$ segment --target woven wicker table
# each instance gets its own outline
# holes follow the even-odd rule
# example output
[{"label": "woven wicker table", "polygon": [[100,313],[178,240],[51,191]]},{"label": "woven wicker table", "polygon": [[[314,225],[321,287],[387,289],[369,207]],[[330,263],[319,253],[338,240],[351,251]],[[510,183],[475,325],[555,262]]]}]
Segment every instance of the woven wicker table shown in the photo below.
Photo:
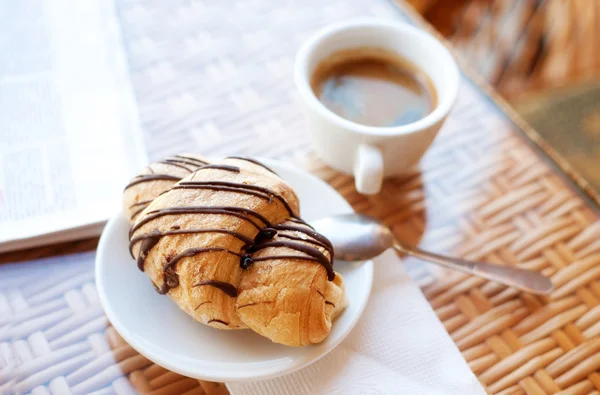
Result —
[{"label": "woven wicker table", "polygon": [[[392,227],[398,238],[435,251],[537,270],[551,277],[557,289],[548,299],[532,296],[476,278],[427,266],[410,258],[405,260],[410,270],[423,285],[424,292],[474,372],[491,394],[600,394],[600,227],[597,195],[491,92],[466,72],[455,109],[419,168],[402,178],[388,180],[381,194],[369,198],[356,194],[352,179],[323,165],[310,152],[305,124],[294,103],[291,75],[292,56],[301,42],[317,27],[341,19],[368,15],[422,23],[417,14],[396,9],[391,3],[364,1],[301,2],[218,2],[202,1],[118,0],[117,5],[150,158],[193,148],[210,154],[237,153],[272,157],[295,162],[330,183],[359,211],[379,217]],[[227,394],[224,384],[201,382],[168,371],[152,363],[127,345],[108,323],[99,304],[94,284],[92,252],[0,266],[0,393],[64,394],[192,393]],[[1,256],[2,263],[93,248],[95,240]]]}]

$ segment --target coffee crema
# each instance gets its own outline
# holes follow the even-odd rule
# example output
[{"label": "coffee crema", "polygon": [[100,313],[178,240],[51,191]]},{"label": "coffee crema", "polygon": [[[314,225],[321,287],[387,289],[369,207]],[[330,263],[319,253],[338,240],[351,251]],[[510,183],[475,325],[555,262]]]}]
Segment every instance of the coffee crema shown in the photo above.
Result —
[{"label": "coffee crema", "polygon": [[336,52],[319,63],[314,72],[311,81],[311,88],[319,100],[330,110],[340,116],[351,121],[369,126],[384,127],[395,127],[415,122],[431,113],[437,104],[437,96],[431,79],[421,70],[409,61],[392,52],[376,48],[356,48]]}]

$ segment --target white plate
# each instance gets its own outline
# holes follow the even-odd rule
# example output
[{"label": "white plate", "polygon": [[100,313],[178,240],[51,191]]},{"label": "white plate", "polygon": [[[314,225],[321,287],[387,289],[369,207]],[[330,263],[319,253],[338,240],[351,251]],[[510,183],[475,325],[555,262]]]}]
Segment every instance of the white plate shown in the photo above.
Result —
[{"label": "white plate", "polygon": [[[232,331],[223,331],[200,324],[182,311],[167,297],[158,294],[145,274],[139,270],[128,252],[128,222],[121,214],[109,221],[100,239],[96,261],[96,281],[101,301],[111,323],[126,341],[139,352],[157,364],[183,375],[199,379],[223,382],[246,381],[271,378],[297,370],[321,358],[341,342],[356,324],[367,302],[372,283],[373,262],[351,263],[338,262],[334,268],[344,276],[348,298],[348,308],[334,321],[332,331],[325,341],[317,345],[296,348],[275,344],[250,330]],[[308,221],[334,214],[353,212],[351,207],[339,194],[328,185],[315,177],[288,164],[264,160],[273,168],[294,188],[300,199],[303,218]]]}]

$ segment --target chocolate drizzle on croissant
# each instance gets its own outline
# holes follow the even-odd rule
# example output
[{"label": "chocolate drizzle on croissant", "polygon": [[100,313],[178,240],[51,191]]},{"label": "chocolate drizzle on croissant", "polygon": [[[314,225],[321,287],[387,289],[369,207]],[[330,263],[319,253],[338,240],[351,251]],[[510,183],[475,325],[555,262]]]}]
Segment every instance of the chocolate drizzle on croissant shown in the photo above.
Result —
[{"label": "chocolate drizzle on croissant", "polygon": [[156,231],[151,233],[138,235],[130,239],[129,250],[132,257],[134,257],[133,252],[133,246],[140,241],[144,241],[149,238],[156,238],[160,239],[162,236],[175,235],[206,233],[219,233],[228,234],[235,237],[245,243],[244,249],[254,244],[253,239],[247,237],[240,233],[224,229],[209,228],[193,229],[184,229],[176,228],[178,229],[171,228],[174,229],[164,232],[160,232]]},{"label": "chocolate drizzle on croissant", "polygon": [[177,154],[179,155],[174,155],[175,158],[179,160],[183,163],[191,164],[198,167],[198,166],[202,166],[208,164],[207,160],[200,159],[196,157],[185,155]]},{"label": "chocolate drizzle on croissant", "polygon": [[232,285],[232,284],[214,280],[207,280],[209,281],[205,281],[195,284],[194,283],[194,287],[202,286],[209,285],[207,286],[212,286],[219,289],[229,296],[232,297],[236,297],[238,293],[237,289]]},{"label": "chocolate drizzle on croissant", "polygon": [[278,175],[276,172],[259,161],[249,157],[243,156],[231,156],[224,158],[227,159],[234,159],[246,161],[257,165],[263,168],[276,175]]},{"label": "chocolate drizzle on croissant", "polygon": [[173,207],[149,211],[146,216],[132,226],[130,230],[130,238],[134,232],[147,223],[162,216],[171,215],[196,214],[214,214],[235,216],[252,224],[256,229],[260,230],[264,227],[255,221],[257,219],[265,224],[263,226],[271,226],[270,222],[260,214],[250,209],[230,206],[187,206],[183,207]]},{"label": "chocolate drizzle on croissant", "polygon": [[[294,241],[275,241],[260,243],[248,243],[249,239],[240,234],[224,230],[220,230],[244,239],[246,243],[243,248],[248,254],[269,247],[283,247],[302,252],[308,256],[278,255],[255,258],[249,257],[253,261],[261,261],[285,258],[290,259],[312,260],[321,264],[326,269],[329,281],[333,280],[335,273],[332,266],[333,250],[331,243],[327,238],[313,230],[301,226],[285,225],[273,225],[263,216],[255,211],[245,208],[226,206],[187,206],[165,208],[149,211],[146,216],[132,226],[130,230],[130,253],[135,243],[142,239],[142,244],[137,260],[139,268],[143,271],[144,262],[149,252],[160,240],[164,236],[170,234],[196,233],[216,231],[212,229],[195,229],[190,231],[186,230],[162,233],[156,230],[149,234],[132,237],[136,230],[151,221],[165,215],[196,214],[214,214],[231,215],[249,222],[259,230],[257,238],[264,237],[266,231],[288,230],[303,233],[310,236],[312,240],[283,234],[280,236]],[[272,190],[261,186],[239,183],[215,181],[181,181],[171,189],[209,189],[247,194],[271,201],[275,197],[283,204],[291,218],[297,223],[307,225],[303,220],[299,219],[284,197]],[[225,251],[244,258],[243,254],[220,248],[197,248],[187,250],[177,255],[165,265],[164,270],[172,269],[181,258],[204,252]],[[209,169],[216,169],[239,172],[239,168],[234,166],[217,164],[202,165],[196,170]],[[331,254],[329,259],[316,248],[308,246],[296,241],[305,241],[324,248]],[[257,164],[274,173],[273,171],[255,160],[243,157],[229,157],[233,159],[241,159]],[[177,164],[174,160],[167,159],[158,163]],[[257,219],[265,225],[259,224]]]},{"label": "chocolate drizzle on croissant", "polygon": [[269,247],[283,247],[301,252],[308,256],[284,255],[279,255],[267,256],[256,258],[252,258],[253,262],[260,261],[282,259],[297,259],[314,261],[320,263],[327,271],[329,281],[333,280],[335,276],[332,264],[326,256],[316,248],[298,242],[288,241],[272,241],[261,244],[256,244],[246,251],[250,253],[256,252]]},{"label": "chocolate drizzle on croissant", "polygon": [[272,229],[277,230],[286,231],[284,230],[299,232],[309,236],[313,239],[296,237],[290,235],[282,234],[279,236],[295,240],[300,240],[314,244],[318,245],[326,249],[329,252],[332,262],[334,257],[334,252],[333,247],[330,241],[326,237],[322,235],[317,232],[305,222],[301,220],[298,221],[307,227],[300,226],[286,225],[278,225],[272,226]]},{"label": "chocolate drizzle on croissant", "polygon": [[[269,221],[260,214],[252,210],[238,207],[218,206],[190,206],[188,207],[174,207],[149,211],[146,216],[135,224],[130,231],[130,237],[138,229],[145,224],[155,219],[165,215],[186,214],[219,214],[235,216],[249,222],[261,231],[262,228],[252,217],[260,220],[266,226],[272,229],[277,229],[278,225],[272,226]],[[269,247],[286,247],[306,254],[310,257],[299,257],[299,259],[306,260],[312,260],[323,265],[328,273],[328,278],[331,282],[335,275],[331,262],[318,249],[295,242],[289,242],[277,241],[247,247],[247,252],[254,252]],[[153,232],[145,237],[138,259],[138,267],[143,268],[143,261],[152,247],[157,244],[160,239],[165,234]],[[310,235],[316,239],[333,255],[333,250],[329,241],[323,236],[311,230]],[[309,233],[300,227],[288,226],[280,226],[282,229],[298,231],[309,234]],[[276,259],[281,259],[280,255],[271,257],[263,257],[259,260]],[[131,244],[134,244],[134,238],[131,238]],[[287,254],[285,258],[291,258]],[[252,258],[253,262],[258,259]]]},{"label": "chocolate drizzle on croissant", "polygon": [[128,184],[125,188],[126,189],[138,184],[151,181],[164,180],[172,180],[177,181],[181,180],[181,177],[174,176],[165,174],[148,174],[146,175],[142,175],[137,177]]},{"label": "chocolate drizzle on croissant", "polygon": [[147,167],[149,174],[141,174],[135,177],[125,188],[125,190],[137,184],[152,181],[163,180],[171,180],[178,181],[182,179],[183,177],[170,174],[157,174],[152,166],[156,164],[160,164],[180,168],[186,170],[188,174],[196,171],[201,167],[206,166],[207,162],[191,157],[177,155],[174,157],[170,157],[155,163]]},{"label": "chocolate drizzle on croissant", "polygon": [[280,195],[270,189],[259,186],[240,183],[227,182],[211,181],[200,182],[194,181],[183,181],[174,186],[173,189],[210,189],[218,191],[228,191],[247,194],[259,197],[267,200],[271,202],[273,198],[277,198],[284,206],[292,218],[296,218],[297,217],[287,201]]},{"label": "chocolate drizzle on croissant", "polygon": [[157,229],[151,233],[146,235],[148,236],[142,241],[137,259],[137,265],[140,270],[144,272],[144,264],[150,250],[159,242],[163,235]]},{"label": "chocolate drizzle on croissant", "polygon": [[[329,332],[331,318],[345,306],[342,280],[333,270],[333,249],[330,242],[299,218],[297,198],[289,186],[279,179],[272,170],[253,159],[242,157],[231,157],[223,162],[211,163],[189,156],[178,156],[164,159],[150,166],[126,188],[124,201],[133,223],[129,231],[130,250],[141,270],[147,272],[159,293],[168,295],[193,317],[206,324],[219,324],[221,329],[251,328],[275,341],[296,345],[318,342]],[[257,309],[281,309],[287,314],[326,314],[311,318],[311,325],[320,334],[289,341],[263,333],[263,326],[290,325],[275,321],[262,324],[254,321]],[[282,270],[290,272],[293,287],[281,294],[273,291],[252,297],[260,287],[276,288],[284,286],[281,275]],[[292,295],[316,291],[321,296],[308,304],[309,293],[289,305]],[[301,278],[314,278],[305,285],[298,285]],[[280,298],[285,305],[277,308]],[[294,272],[305,273],[296,278]],[[276,299],[260,301],[264,297]],[[243,306],[245,312],[236,312]],[[262,303],[272,303],[268,308]]]},{"label": "chocolate drizzle on croissant", "polygon": [[[173,273],[173,277],[178,277],[174,270],[174,269],[179,260],[185,257],[191,257],[202,253],[213,252],[225,252],[236,256],[242,258],[242,254],[220,247],[207,247],[203,248],[190,248],[174,256],[173,258],[169,259],[163,269],[164,274],[171,272]],[[211,285],[223,290],[228,295],[233,297],[237,296],[237,289],[231,284],[219,281],[209,280],[194,285],[194,286]],[[159,292],[159,293],[163,294],[168,292],[172,288],[176,287],[179,283],[172,285],[165,281],[164,280],[163,285]]]},{"label": "chocolate drizzle on croissant", "polygon": [[210,164],[202,166],[200,169],[197,170],[217,169],[221,170],[228,171],[235,173],[239,173],[240,172],[240,168],[236,166],[217,164]]},{"label": "chocolate drizzle on croissant", "polygon": [[131,209],[136,208],[134,212],[130,215],[130,220],[132,220],[144,210],[153,200],[154,199],[150,199],[148,200],[143,200],[133,204],[128,207]]},{"label": "chocolate drizzle on croissant", "polygon": [[[207,165],[208,162],[197,157],[182,155],[175,155],[154,163],[146,167],[142,173],[133,178],[129,184],[124,188],[125,192],[131,193],[131,188],[137,186],[142,188],[146,183],[160,182],[164,185],[174,184],[186,176],[196,171],[200,168]],[[157,197],[159,193],[154,194],[146,192],[142,194],[148,199],[139,199],[125,209],[129,213],[129,218],[131,222]],[[159,192],[170,189],[166,187]],[[140,196],[137,191],[132,192]]]}]

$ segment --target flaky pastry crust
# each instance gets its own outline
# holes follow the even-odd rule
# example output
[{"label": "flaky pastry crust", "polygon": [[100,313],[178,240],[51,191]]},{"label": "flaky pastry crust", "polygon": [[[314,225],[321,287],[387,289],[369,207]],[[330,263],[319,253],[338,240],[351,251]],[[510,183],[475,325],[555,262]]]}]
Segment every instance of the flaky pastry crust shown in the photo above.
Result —
[{"label": "flaky pastry crust", "polygon": [[[203,158],[187,154],[171,158],[188,158],[199,165],[191,172],[165,161],[154,164],[133,180],[124,193],[124,210],[132,225],[130,236],[131,251],[140,268],[146,272],[159,292],[166,294],[184,311],[200,322],[219,329],[251,329],[275,342],[292,346],[302,346],[321,342],[330,332],[333,318],[347,305],[342,277],[332,269],[333,250],[329,241],[300,219],[298,199],[292,188],[270,169],[250,158],[234,157],[211,163]],[[164,178],[151,176],[164,173]],[[174,178],[184,176],[179,182]]]}]

